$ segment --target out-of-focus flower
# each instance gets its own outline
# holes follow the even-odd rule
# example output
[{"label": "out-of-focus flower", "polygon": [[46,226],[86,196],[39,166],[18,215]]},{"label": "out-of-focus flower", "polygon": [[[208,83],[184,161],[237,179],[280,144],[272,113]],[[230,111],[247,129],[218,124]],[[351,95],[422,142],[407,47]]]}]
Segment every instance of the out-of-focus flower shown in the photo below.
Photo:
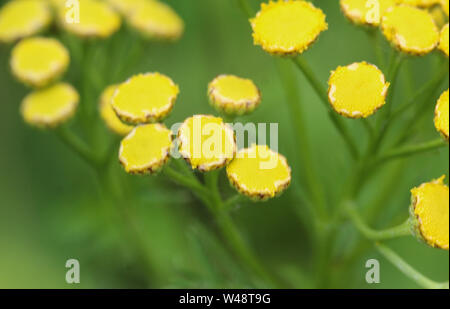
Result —
[{"label": "out-of-focus flower", "polygon": [[55,127],[66,121],[74,115],[79,101],[79,96],[76,90],[71,85],[64,83],[59,83],[46,88],[37,90],[26,96],[23,101],[21,107],[21,112],[25,121],[31,125],[39,127]]},{"label": "out-of-focus flower", "polygon": [[164,3],[157,1],[148,1],[140,5],[139,9],[131,11],[128,17],[128,23],[146,37],[153,39],[170,40],[175,40],[180,38],[184,30],[184,25],[183,21],[171,7]]},{"label": "out-of-focus flower", "polygon": [[174,105],[179,92],[178,86],[168,77],[159,73],[148,73],[146,74],[140,74],[132,77],[125,82],[119,85],[112,98],[112,107],[121,120],[129,123],[136,124],[155,122],[159,121],[166,117],[170,112]]},{"label": "out-of-focus flower", "polygon": [[437,130],[448,140],[449,140],[449,90],[447,89],[440,97],[438,100],[435,110],[435,114],[434,123]]},{"label": "out-of-focus flower", "polygon": [[253,145],[249,148],[240,150],[237,154],[235,159],[228,165],[226,170],[229,181],[239,192],[256,200],[264,200],[274,197],[289,186],[291,179],[291,170],[284,156],[273,151],[265,145]]},{"label": "out-of-focus flower", "polygon": [[107,1],[111,6],[125,17],[137,10],[143,5],[150,1],[157,1],[155,0],[107,0]]},{"label": "out-of-focus flower", "polygon": [[449,188],[443,182],[445,175],[444,175],[438,179],[423,184],[411,190],[412,200],[410,212],[413,219],[416,237],[425,242],[430,246],[447,250],[449,249]]},{"label": "out-of-focus flower", "polygon": [[79,8],[80,10],[78,16],[75,8],[63,6],[58,9],[59,22],[64,29],[71,33],[83,38],[107,38],[116,32],[121,27],[121,20],[120,15],[113,10],[107,3],[96,0],[79,0]]},{"label": "out-of-focus flower", "polygon": [[101,95],[99,105],[100,110],[100,114],[105,123],[110,130],[120,135],[127,135],[133,128],[133,127],[122,122],[118,117],[114,111],[111,104],[113,95],[117,88],[117,85],[111,85],[106,88]]},{"label": "out-of-focus flower", "polygon": [[438,43],[439,39],[439,32],[430,13],[424,10],[407,5],[399,5],[394,7],[389,8],[383,16],[381,24],[382,32],[387,39],[401,51],[407,53],[415,55],[423,55],[432,51]]},{"label": "out-of-focus flower", "polygon": [[66,71],[70,61],[69,51],[56,39],[39,37],[34,37],[22,40],[13,48],[10,63],[12,72],[19,80],[28,85],[36,87],[44,87],[61,76]]},{"label": "out-of-focus flower", "polygon": [[440,3],[443,10],[448,17],[449,15],[449,0],[441,0]]},{"label": "out-of-focus flower", "polygon": [[380,24],[381,16],[385,13],[388,8],[398,4],[398,0],[377,0],[373,1],[367,0],[341,0],[340,3],[341,9],[346,17],[352,22],[359,25],[362,24],[372,26],[377,26]]},{"label": "out-of-focus flower", "polygon": [[447,23],[442,29],[440,35],[440,39],[438,48],[448,57],[449,57],[449,23]]},{"label": "out-of-focus flower", "polygon": [[420,7],[427,8],[425,7],[430,7],[437,4],[440,4],[440,0],[400,0],[397,2],[404,4],[406,4]]},{"label": "out-of-focus flower", "polygon": [[40,32],[51,23],[51,12],[46,2],[33,0],[14,0],[16,1],[11,1],[4,5],[0,10],[0,43],[10,43],[22,38],[33,35]]},{"label": "out-of-focus flower", "polygon": [[245,79],[232,75],[220,75],[211,81],[208,87],[208,95],[211,103],[217,110],[226,114],[235,115],[240,115],[252,112],[261,102],[261,95],[259,90],[251,79]]},{"label": "out-of-focus flower", "polygon": [[442,7],[443,6],[437,5],[429,8],[428,10],[432,16],[434,21],[438,28],[439,29],[441,29],[448,21],[446,20],[448,20],[447,16]]},{"label": "out-of-focus flower", "polygon": [[138,174],[152,173],[156,172],[169,160],[172,143],[172,132],[163,125],[158,123],[137,126],[122,140],[119,151],[119,159],[124,168],[127,173]]},{"label": "out-of-focus flower", "polygon": [[229,161],[233,159],[236,150],[236,146],[233,129],[223,122],[222,118],[206,115],[195,115],[185,120],[178,131],[179,154],[189,163],[193,169],[197,169],[204,172],[214,170],[225,166]]},{"label": "out-of-focus flower", "polygon": [[389,87],[389,83],[385,81],[383,73],[374,65],[363,62],[358,63],[354,63],[344,67],[339,66],[336,70],[332,72],[328,82],[329,86],[328,93],[329,102],[335,111],[344,116],[352,118],[366,118],[374,113],[385,104],[386,95]]},{"label": "out-of-focus flower", "polygon": [[326,22],[326,17],[324,13],[309,2],[297,0],[290,0],[286,1],[280,0],[276,2],[271,1],[267,4],[261,3],[261,9],[254,18],[250,19],[253,32],[254,45],[259,45],[267,52],[272,54],[289,55],[299,54],[306,50],[318,37],[321,32],[327,30],[328,26]]}]

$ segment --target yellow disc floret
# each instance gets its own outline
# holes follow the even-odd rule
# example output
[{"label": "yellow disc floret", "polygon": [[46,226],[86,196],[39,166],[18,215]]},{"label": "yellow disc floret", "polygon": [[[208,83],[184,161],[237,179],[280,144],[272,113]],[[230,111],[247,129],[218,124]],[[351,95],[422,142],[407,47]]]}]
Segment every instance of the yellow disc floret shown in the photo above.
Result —
[{"label": "yellow disc floret", "polygon": [[201,171],[208,171],[220,168],[226,165],[234,156],[236,149],[233,129],[225,124],[221,118],[207,115],[196,115],[185,120],[178,131],[179,152],[184,159],[189,162],[193,169],[197,169]]},{"label": "yellow disc floret", "polygon": [[371,115],[384,105],[389,84],[385,80],[383,74],[376,66],[363,62],[359,62],[343,67],[339,66],[336,70],[332,72],[329,81],[328,99],[331,105],[335,111],[344,116],[352,118],[365,118]]},{"label": "yellow disc floret", "polygon": [[21,105],[21,112],[25,121],[32,125],[40,127],[55,127],[73,116],[79,101],[79,96],[75,89],[71,85],[64,83],[59,83],[43,89],[38,90],[26,96]]},{"label": "yellow disc floret", "polygon": [[397,4],[399,0],[341,0],[340,3],[341,9],[346,17],[352,22],[356,24],[361,24],[373,26],[378,26],[380,23],[381,17],[388,8],[393,6]]},{"label": "yellow disc floret", "polygon": [[416,234],[430,246],[448,250],[449,248],[449,187],[443,183],[445,175],[440,178],[427,183],[425,183],[411,190],[412,196],[411,213],[414,217],[415,221]]},{"label": "yellow disc floret", "polygon": [[122,122],[118,117],[114,111],[111,104],[114,93],[117,88],[117,85],[111,85],[105,89],[101,95],[99,105],[100,110],[100,114],[105,123],[109,129],[116,133],[120,135],[127,135],[133,128],[133,127]]},{"label": "yellow disc floret", "polygon": [[157,1],[149,1],[136,10],[130,15],[128,21],[131,26],[135,28],[145,36],[149,38],[168,40],[177,40],[183,33],[184,29],[184,25],[183,21],[172,8],[164,3]]},{"label": "yellow disc floret", "polygon": [[0,42],[4,42],[9,43],[25,37],[33,35],[41,31],[51,23],[51,13],[48,5],[44,1],[28,0],[16,0],[9,2],[2,7],[0,11]]},{"label": "yellow disc floret", "polygon": [[439,32],[431,14],[424,10],[406,5],[399,5],[394,7],[390,7],[383,16],[381,24],[383,34],[387,39],[401,51],[407,53],[415,55],[423,55],[429,53],[435,48],[439,41]]},{"label": "yellow disc floret", "polygon": [[248,79],[244,79],[233,75],[220,75],[211,82],[208,87],[208,94],[211,104],[220,111],[227,114],[240,115],[251,112],[260,104],[261,100],[260,91],[252,81]]},{"label": "yellow disc floret", "polygon": [[42,87],[47,85],[51,82],[60,77],[67,69],[70,60],[69,53],[65,47],[57,40],[49,38],[36,37],[23,40],[16,45],[12,51],[11,62],[11,68],[14,75],[20,80],[26,84],[36,87]]},{"label": "yellow disc floret", "polygon": [[118,87],[114,94],[112,101],[112,106],[116,113],[123,121],[136,124],[160,121],[167,116],[172,109],[179,92],[178,86],[167,76],[157,73],[148,73],[146,74],[140,74],[132,77]]},{"label": "yellow disc floret", "polygon": [[163,125],[161,124],[149,124],[136,127],[122,140],[119,151],[119,159],[126,172],[134,174],[139,174],[152,173],[156,172],[169,160],[172,143],[172,132]]},{"label": "yellow disc floret", "polygon": [[256,17],[250,20],[253,31],[253,37],[255,45],[259,45],[268,53],[286,55],[301,53],[307,49],[317,38],[321,32],[327,29],[326,16],[321,10],[313,6],[310,2],[295,0],[280,0],[276,2],[271,1],[267,4],[261,3],[261,10],[257,13]]},{"label": "yellow disc floret", "polygon": [[449,23],[447,23],[442,29],[440,35],[439,47],[438,47],[448,58],[449,56]]},{"label": "yellow disc floret", "polygon": [[249,148],[240,150],[237,154],[235,159],[227,166],[227,175],[230,182],[239,192],[245,195],[258,200],[263,200],[274,197],[290,185],[291,177],[291,170],[285,158],[281,155],[271,150],[265,145],[253,145]]},{"label": "yellow disc floret", "polygon": [[59,20],[63,28],[76,35],[83,38],[89,37],[98,38],[106,38],[110,36],[120,28],[121,22],[120,16],[106,3],[98,0],[79,0],[79,11],[74,7],[61,7],[59,10]]},{"label": "yellow disc floret", "polygon": [[440,97],[438,100],[435,110],[435,114],[434,123],[437,130],[448,140],[449,140],[449,90],[447,89]]}]

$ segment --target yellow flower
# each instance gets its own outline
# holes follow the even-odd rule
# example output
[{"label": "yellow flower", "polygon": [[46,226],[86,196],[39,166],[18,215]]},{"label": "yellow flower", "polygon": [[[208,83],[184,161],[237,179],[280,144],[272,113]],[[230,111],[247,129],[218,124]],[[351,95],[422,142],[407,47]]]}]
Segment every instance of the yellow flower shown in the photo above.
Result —
[{"label": "yellow flower", "polygon": [[160,121],[167,116],[172,109],[179,92],[178,86],[168,77],[159,73],[148,73],[146,74],[140,74],[132,77],[125,82],[118,86],[112,99],[112,107],[121,120],[129,123],[136,124]]},{"label": "yellow flower", "polygon": [[0,10],[0,42],[10,43],[22,38],[33,35],[41,31],[49,25],[51,21],[51,13],[49,8],[45,2],[32,0],[14,0],[16,1],[11,1],[4,5]]},{"label": "yellow flower", "polygon": [[346,17],[351,21],[356,24],[361,24],[373,26],[377,26],[380,24],[381,16],[385,13],[388,8],[393,6],[397,4],[399,0],[341,0],[340,3],[341,9]]},{"label": "yellow flower", "polygon": [[196,115],[185,120],[178,131],[178,140],[179,152],[184,159],[191,165],[193,169],[197,169],[204,172],[220,168],[226,165],[234,156],[236,149],[233,129],[225,124],[221,118],[208,115]]},{"label": "yellow flower", "polygon": [[107,0],[108,3],[116,10],[120,13],[125,16],[127,16],[137,10],[142,6],[149,1],[154,1],[152,0]]},{"label": "yellow flower", "polygon": [[358,63],[354,63],[344,67],[339,66],[336,70],[332,72],[329,81],[328,97],[331,105],[335,111],[344,116],[352,118],[366,118],[374,113],[385,104],[386,95],[389,87],[389,83],[385,81],[383,73],[374,65],[363,62]]},{"label": "yellow flower", "polygon": [[280,0],[276,2],[271,1],[267,4],[261,3],[261,10],[257,13],[256,17],[250,20],[253,31],[254,44],[259,45],[267,52],[274,54],[288,55],[299,54],[306,50],[317,38],[321,32],[327,30],[328,25],[325,20],[326,16],[321,10],[313,6],[310,2],[295,0],[290,0],[286,1]]},{"label": "yellow flower", "polygon": [[449,188],[443,182],[445,175],[444,175],[438,179],[423,184],[411,190],[412,195],[411,214],[415,220],[415,231],[417,236],[431,246],[447,250],[449,249]]},{"label": "yellow flower", "polygon": [[232,75],[220,75],[210,82],[208,89],[208,94],[211,104],[219,111],[227,114],[236,115],[242,115],[253,111],[261,102],[261,95],[259,90],[251,80],[242,78]]},{"label": "yellow flower", "polygon": [[158,123],[159,124],[150,124],[138,126],[136,127],[122,140],[119,151],[119,159],[124,168],[127,173],[138,174],[152,173],[156,172],[169,160],[172,143],[172,132],[163,125]]},{"label": "yellow flower", "polygon": [[70,59],[69,53],[65,47],[60,42],[55,39],[39,37],[25,39],[21,41],[14,47],[10,61],[12,72],[17,78],[26,84],[36,87],[44,87],[62,75],[67,69]]},{"label": "yellow flower", "polygon": [[79,14],[76,14],[76,10],[74,8],[60,7],[58,10],[59,21],[63,28],[72,33],[80,37],[107,38],[116,32],[121,27],[121,20],[119,15],[105,2],[94,0],[79,0]]},{"label": "yellow flower", "polygon": [[441,0],[440,3],[441,6],[446,15],[449,16],[449,0]]},{"label": "yellow flower", "polygon": [[271,150],[265,145],[253,145],[249,148],[240,150],[237,154],[235,159],[228,165],[226,170],[229,181],[239,192],[245,195],[258,200],[263,200],[274,197],[289,186],[291,179],[291,170],[284,156],[281,155]]},{"label": "yellow flower", "polygon": [[440,40],[438,48],[448,57],[449,57],[449,23],[447,23],[442,29],[440,35]]},{"label": "yellow flower", "polygon": [[134,128],[124,123],[118,118],[113,109],[111,103],[113,95],[117,88],[117,85],[111,85],[105,89],[101,95],[100,100],[99,106],[100,110],[100,115],[109,129],[116,133],[120,135],[127,135]]},{"label": "yellow flower", "polygon": [[401,51],[407,53],[415,55],[423,55],[432,51],[438,43],[439,39],[439,32],[430,13],[424,10],[406,5],[398,5],[400,6],[390,7],[382,18],[381,26],[384,36]]},{"label": "yellow flower", "polygon": [[435,114],[434,123],[437,130],[448,140],[449,140],[449,90],[447,89],[440,97],[438,100],[435,110]]},{"label": "yellow flower", "polygon": [[49,87],[35,91],[25,97],[21,106],[21,112],[24,119],[29,124],[40,127],[55,127],[64,122],[73,116],[76,110],[79,100],[79,96],[76,90],[71,85],[64,83],[59,83]]},{"label": "yellow flower", "polygon": [[184,30],[184,25],[183,21],[172,8],[164,3],[157,1],[148,1],[137,10],[133,11],[129,16],[128,21],[131,26],[135,28],[145,36],[149,38],[168,40],[175,40],[181,37]]},{"label": "yellow flower", "polygon": [[440,3],[440,0],[400,0],[399,2],[403,4],[406,4],[421,7],[430,7],[432,6]]}]

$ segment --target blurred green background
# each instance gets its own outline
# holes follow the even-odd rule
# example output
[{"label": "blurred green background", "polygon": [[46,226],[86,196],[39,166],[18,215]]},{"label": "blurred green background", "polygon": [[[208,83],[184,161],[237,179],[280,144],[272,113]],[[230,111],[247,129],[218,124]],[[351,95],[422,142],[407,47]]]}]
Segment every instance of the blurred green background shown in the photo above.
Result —
[{"label": "blurred green background", "polygon": [[[232,288],[255,287],[246,270],[241,268],[227,251],[206,210],[190,193],[159,176],[125,176],[134,198],[129,200],[126,206],[133,215],[134,221],[161,279],[148,278],[130,240],[122,228],[120,213],[102,201],[95,176],[89,167],[60,142],[53,132],[34,129],[24,123],[19,113],[19,105],[28,90],[13,79],[8,66],[10,47],[0,45],[0,267],[0,288],[142,288],[147,286],[166,288]],[[232,215],[250,245],[268,268],[287,282],[287,287],[308,288],[308,264],[312,246],[307,239],[308,231],[303,223],[307,214],[300,201],[302,165],[293,146],[296,142],[275,60],[252,44],[251,31],[245,16],[234,0],[173,0],[168,2],[184,20],[186,28],[183,37],[176,43],[147,42],[141,58],[127,71],[127,75],[140,72],[158,71],[171,77],[180,87],[181,93],[172,113],[165,123],[169,125],[194,114],[205,113],[217,114],[207,103],[206,90],[208,82],[218,74],[227,73],[253,79],[262,91],[263,102],[252,115],[238,119],[244,122],[279,123],[279,152],[285,155],[293,168],[293,184],[281,197],[264,203],[244,203]],[[448,173],[448,147],[440,150],[391,163],[377,172],[376,177],[368,183],[358,202],[361,208],[377,202],[385,206],[373,217],[375,226],[381,228],[399,223],[406,218],[410,199],[409,190],[416,185]],[[354,167],[349,155],[314,92],[299,72],[296,82],[305,113],[314,159],[327,192],[327,199],[331,202],[339,196],[345,178]],[[375,63],[373,46],[364,30],[351,25],[342,15],[337,0],[314,1],[327,15],[329,28],[304,56],[325,84],[330,72],[338,66],[364,60]],[[343,223],[329,275],[330,287],[349,288],[418,288],[416,284],[403,275],[370,246],[350,263],[343,264],[341,258],[352,246],[359,236],[349,223]],[[449,268],[448,252],[431,249],[410,237],[386,243],[417,269],[436,281],[448,280]],[[410,85],[405,81],[412,74],[415,89],[435,75],[440,55],[436,53],[420,58],[408,60],[410,71],[402,70],[395,105],[411,97]],[[434,105],[441,92],[449,86],[447,80],[429,101],[429,107],[418,131],[411,131],[413,141],[422,141],[438,137],[432,122]],[[135,38],[122,28],[115,43],[106,48],[106,43],[96,44],[100,60],[109,52],[124,56]],[[79,259],[81,266],[81,284],[69,286],[65,281],[65,262],[71,258]],[[381,284],[370,285],[365,282],[365,261],[371,258],[379,259],[381,266]],[[366,136],[360,121],[346,121],[362,147],[365,143]],[[98,138],[93,138],[84,132],[86,139],[95,143],[107,136],[107,131],[99,120]],[[65,79],[72,82],[78,67],[73,64]],[[110,152],[118,173],[124,174],[116,161],[117,151]],[[102,65],[101,61],[92,61],[90,65],[93,73]],[[225,192],[231,191],[224,175],[221,184]],[[49,29],[49,35],[58,35],[56,29]],[[249,1],[255,9],[260,1]],[[382,44],[387,56],[390,46]],[[111,61],[103,65],[114,66],[119,64]]]}]

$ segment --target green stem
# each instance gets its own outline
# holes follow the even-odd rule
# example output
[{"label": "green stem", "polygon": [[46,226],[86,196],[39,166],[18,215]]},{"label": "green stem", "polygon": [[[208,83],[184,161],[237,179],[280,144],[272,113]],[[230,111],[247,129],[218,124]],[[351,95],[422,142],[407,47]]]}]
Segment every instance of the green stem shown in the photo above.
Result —
[{"label": "green stem", "polygon": [[374,165],[378,165],[379,164],[390,160],[414,155],[448,146],[447,142],[441,138],[437,138],[437,139],[417,144],[397,148],[387,152],[379,157],[379,158],[375,160]]},{"label": "green stem", "polygon": [[431,289],[449,289],[449,282],[439,283],[434,281],[428,278],[419,272],[406,262],[402,258],[389,248],[381,244],[377,244],[376,247],[378,251],[404,274],[414,281],[420,286],[424,288]]},{"label": "green stem", "polygon": [[239,6],[245,15],[249,18],[253,17],[254,16],[254,12],[247,0],[237,0]]},{"label": "green stem", "polygon": [[382,240],[389,239],[411,235],[411,223],[409,219],[402,224],[388,229],[382,230],[375,230],[368,226],[364,221],[351,202],[346,203],[346,210],[349,217],[353,223],[356,228],[367,238],[373,240]]},{"label": "green stem", "polygon": [[210,193],[199,181],[177,171],[173,169],[169,166],[165,166],[162,171],[163,174],[177,183],[191,190],[204,200],[206,199],[206,200],[210,197]]},{"label": "green stem", "polygon": [[326,91],[322,84],[316,76],[305,60],[300,56],[293,58],[293,61],[296,65],[302,72],[314,90],[321,100],[321,101],[328,111],[328,114],[336,128],[346,143],[351,154],[353,158],[359,157],[357,148],[342,118],[341,118],[332,110],[331,110]]},{"label": "green stem", "polygon": [[222,206],[224,209],[229,211],[233,209],[237,204],[246,200],[246,199],[242,194],[238,193],[236,193],[236,194],[230,197],[225,201],[224,201]]},{"label": "green stem", "polygon": [[371,41],[375,51],[375,53],[377,64],[380,68],[384,68],[385,64],[385,62],[382,48],[378,33],[379,33],[378,29],[372,29],[372,28],[366,31]]}]

